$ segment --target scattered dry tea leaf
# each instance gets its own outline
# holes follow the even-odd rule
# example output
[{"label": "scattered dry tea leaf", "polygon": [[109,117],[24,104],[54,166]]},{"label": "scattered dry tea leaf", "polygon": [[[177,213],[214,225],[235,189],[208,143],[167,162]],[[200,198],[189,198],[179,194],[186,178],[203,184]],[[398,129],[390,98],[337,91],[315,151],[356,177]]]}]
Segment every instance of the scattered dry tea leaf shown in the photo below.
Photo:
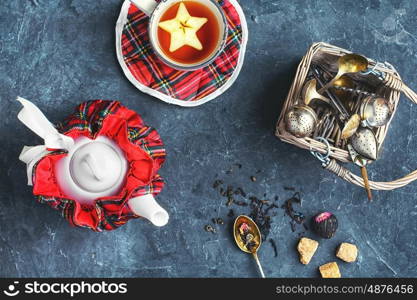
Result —
[{"label": "scattered dry tea leaf", "polygon": [[204,230],[205,228],[205,231],[213,233],[216,233],[215,227],[214,229],[210,224],[206,224],[208,225],[205,225]]}]

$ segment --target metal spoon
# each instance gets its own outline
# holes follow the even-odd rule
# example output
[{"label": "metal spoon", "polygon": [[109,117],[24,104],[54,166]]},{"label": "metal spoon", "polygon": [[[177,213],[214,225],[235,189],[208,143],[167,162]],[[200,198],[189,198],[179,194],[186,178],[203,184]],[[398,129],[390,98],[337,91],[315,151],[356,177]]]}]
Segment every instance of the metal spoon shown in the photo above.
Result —
[{"label": "metal spoon", "polygon": [[[326,90],[326,93],[331,102],[330,103],[333,108],[339,113],[338,116],[338,120],[343,123],[344,122],[348,120],[349,116],[349,114],[346,108],[341,102],[337,96],[336,96],[328,90]],[[319,86],[320,87],[324,87],[324,85],[320,71],[325,72],[323,68],[320,67],[322,66],[317,65],[313,65],[311,69],[314,76]]]},{"label": "metal spoon", "polygon": [[[250,217],[243,215],[239,215],[235,220],[233,228],[233,233],[235,241],[239,248],[244,252],[252,254],[256,262],[262,278],[266,278],[265,277],[263,270],[257,255],[257,251],[258,251],[261,245],[262,240],[260,231],[258,227],[254,221]],[[242,228],[248,226],[247,232],[242,232]]]},{"label": "metal spoon", "polygon": [[338,63],[338,71],[335,77],[317,92],[322,93],[334,84],[334,82],[345,74],[350,73],[355,73],[363,71],[367,69],[368,67],[368,63],[367,59],[360,55],[354,54],[347,54],[340,57],[339,56]]},{"label": "metal spoon", "polygon": [[305,105],[309,105],[313,99],[315,99],[323,101],[329,104],[330,104],[330,100],[324,96],[318,93],[316,87],[317,83],[317,79],[313,79],[309,81],[308,81],[305,85],[302,92],[302,96]]},{"label": "metal spoon", "polygon": [[[341,103],[339,99],[328,90],[326,92],[330,99],[329,102],[338,112],[337,118],[340,128],[342,128],[341,135],[341,139],[346,139],[352,136],[356,131],[360,124],[360,119],[359,115],[355,114],[350,116],[345,106]],[[313,74],[320,86],[323,86],[323,82],[320,78],[320,74],[319,71],[320,67],[314,65],[313,70]]]},{"label": "metal spoon", "polygon": [[345,123],[341,132],[341,137],[342,139],[346,139],[352,136],[357,130],[360,125],[361,119],[359,115],[357,114],[353,114],[346,123]]},{"label": "metal spoon", "polygon": [[333,88],[341,87],[342,86],[348,88],[352,88],[352,90],[355,86],[355,84],[353,80],[349,77],[345,75],[342,76],[334,81],[333,84]]},{"label": "metal spoon", "polygon": [[333,85],[330,89],[335,95],[339,97],[339,98],[347,108],[349,108],[350,104],[352,100],[351,93],[348,92],[347,89],[354,89],[355,87],[355,82],[349,77],[345,75],[343,75],[343,76],[336,80]]}]

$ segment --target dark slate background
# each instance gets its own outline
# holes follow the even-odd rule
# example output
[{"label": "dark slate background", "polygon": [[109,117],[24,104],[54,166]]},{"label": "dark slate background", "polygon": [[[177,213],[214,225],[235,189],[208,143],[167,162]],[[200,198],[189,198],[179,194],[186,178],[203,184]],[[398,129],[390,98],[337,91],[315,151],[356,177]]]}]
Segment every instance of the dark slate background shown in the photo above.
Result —
[{"label": "dark slate background", "polygon": [[[280,196],[279,204],[292,195],[284,186],[291,186],[303,192],[302,212],[309,217],[322,210],[333,211],[339,219],[340,228],[334,239],[321,241],[318,251],[309,266],[300,265],[295,248],[300,230],[291,232],[288,218],[280,208],[274,220],[271,236],[278,243],[278,258],[274,257],[270,243],[264,243],[259,255],[268,277],[316,277],[318,266],[329,261],[338,261],[343,277],[417,276],[417,219],[416,184],[391,192],[374,192],[375,201],[369,204],[363,190],[348,184],[323,170],[308,152],[280,142],[273,134],[276,121],[299,60],[312,42],[323,41],[353,50],[382,61],[388,61],[395,65],[405,81],[417,90],[415,71],[417,64],[417,8],[414,1],[364,1],[350,0],[308,1],[250,0],[240,1],[246,14],[250,32],[245,64],[239,78],[231,89],[214,101],[195,108],[183,108],[166,104],[140,92],[124,77],[115,56],[114,27],[122,4],[121,0],[104,1],[90,0],[55,1],[39,0],[2,0],[0,6],[0,144],[0,277],[71,276],[154,277],[258,277],[254,262],[250,256],[242,253],[234,246],[229,225],[218,226],[218,234],[206,233],[202,228],[214,217],[223,217],[228,223],[226,201],[211,187],[216,174],[227,183],[242,187],[253,195]],[[161,172],[166,180],[166,187],[158,200],[170,212],[171,218],[168,226],[157,228],[145,220],[134,220],[114,232],[95,233],[86,229],[71,228],[58,212],[35,202],[26,183],[25,166],[17,159],[23,144],[36,144],[41,141],[17,120],[16,115],[20,107],[15,100],[17,94],[32,100],[55,122],[69,114],[78,103],[90,99],[120,99],[125,105],[141,114],[147,123],[157,128],[166,144],[168,159]],[[415,126],[417,107],[403,97],[385,143],[381,158],[369,168],[369,176],[375,180],[391,180],[405,175],[417,167],[417,130]],[[358,245],[360,253],[358,262],[351,264],[340,262],[334,255],[335,248],[342,241],[350,241]],[[230,175],[224,174],[233,163],[242,163],[242,169]],[[249,179],[258,169],[257,182],[253,184]],[[307,231],[307,236],[319,239],[312,233]],[[244,208],[236,212],[248,213]]]}]

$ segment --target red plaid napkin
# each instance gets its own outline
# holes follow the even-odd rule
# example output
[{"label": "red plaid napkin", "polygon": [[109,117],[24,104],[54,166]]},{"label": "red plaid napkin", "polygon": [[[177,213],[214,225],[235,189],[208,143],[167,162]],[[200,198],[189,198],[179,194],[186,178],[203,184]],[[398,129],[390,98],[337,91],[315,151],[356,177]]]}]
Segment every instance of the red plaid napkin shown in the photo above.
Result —
[{"label": "red plaid napkin", "polygon": [[[121,33],[121,51],[119,60],[128,78],[140,89],[165,101],[185,106],[192,106],[201,104],[213,98],[226,90],[226,83],[233,78],[233,82],[237,74],[233,77],[234,72],[239,73],[247,40],[243,36],[246,29],[246,21],[239,5],[235,0],[217,0],[224,11],[228,22],[228,36],[225,48],[218,58],[211,65],[195,71],[178,71],[166,65],[155,55],[150,44],[147,30],[149,18],[133,4],[129,4],[126,20],[120,20],[123,13],[123,8],[118,23],[124,21]],[[223,87],[222,92],[218,90]]]},{"label": "red plaid napkin", "polygon": [[47,204],[61,212],[71,225],[90,228],[96,231],[113,230],[126,223],[129,219],[138,217],[130,209],[126,202],[131,198],[148,194],[157,195],[163,188],[163,180],[157,173],[165,159],[165,150],[161,139],[156,130],[146,125],[137,113],[126,108],[116,101],[95,100],[80,104],[73,113],[63,122],[57,125],[58,131],[75,139],[82,136],[94,139],[98,136],[104,135],[120,146],[129,163],[129,168],[124,185],[118,195],[98,198],[93,206],[83,205],[65,195],[57,183],[54,170],[56,165],[67,153],[61,150],[50,152],[35,164],[33,175],[33,192],[39,202]]}]

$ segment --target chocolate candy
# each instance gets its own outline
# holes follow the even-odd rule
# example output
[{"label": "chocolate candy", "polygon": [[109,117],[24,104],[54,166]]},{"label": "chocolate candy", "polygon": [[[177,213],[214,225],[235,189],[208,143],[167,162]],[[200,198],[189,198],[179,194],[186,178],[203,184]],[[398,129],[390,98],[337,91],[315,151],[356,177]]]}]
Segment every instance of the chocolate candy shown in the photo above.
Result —
[{"label": "chocolate candy", "polygon": [[316,233],[320,236],[324,238],[329,239],[333,237],[338,227],[338,222],[336,216],[329,212],[322,212],[314,217],[313,220],[313,227]]}]

